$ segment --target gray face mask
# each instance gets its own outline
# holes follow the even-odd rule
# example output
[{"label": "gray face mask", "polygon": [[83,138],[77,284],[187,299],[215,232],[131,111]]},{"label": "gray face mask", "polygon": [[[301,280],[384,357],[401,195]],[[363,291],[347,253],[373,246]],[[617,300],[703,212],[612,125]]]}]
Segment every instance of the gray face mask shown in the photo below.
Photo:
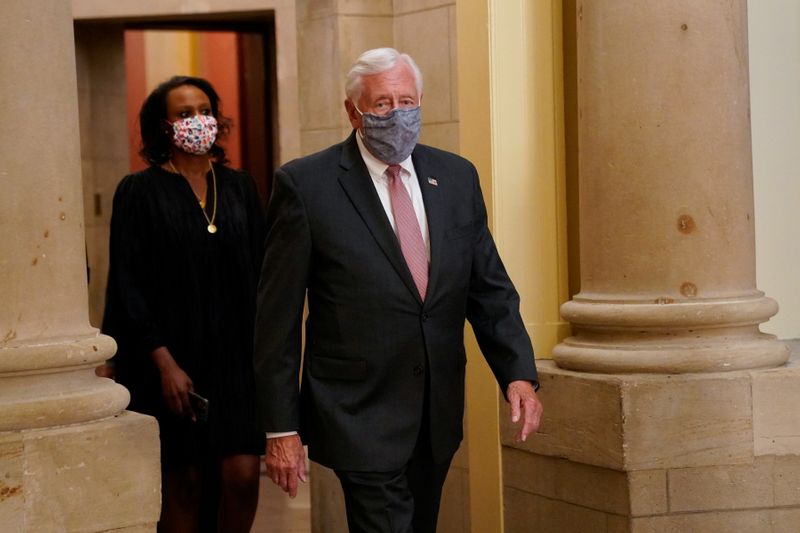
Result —
[{"label": "gray face mask", "polygon": [[369,151],[385,164],[398,164],[410,156],[419,138],[421,123],[421,117],[420,106],[412,109],[403,109],[397,108],[382,116],[362,112],[355,107],[362,117],[362,138]]}]

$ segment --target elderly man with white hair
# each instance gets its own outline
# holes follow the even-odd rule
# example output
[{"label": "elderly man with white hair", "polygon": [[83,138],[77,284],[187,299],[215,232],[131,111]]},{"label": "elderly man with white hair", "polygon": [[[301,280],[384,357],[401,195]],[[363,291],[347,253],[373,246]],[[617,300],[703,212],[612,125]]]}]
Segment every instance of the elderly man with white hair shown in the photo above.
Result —
[{"label": "elderly man with white hair", "polygon": [[[364,52],[348,72],[344,106],[354,131],[344,142],[285,165],[276,172],[268,214],[268,234],[259,290],[254,359],[260,424],[267,433],[266,462],[269,477],[293,497],[305,474],[303,444],[307,444],[310,458],[335,470],[344,490],[350,532],[435,532],[442,487],[452,458],[462,438],[465,362],[463,338],[465,319],[470,321],[482,352],[510,406],[512,422],[521,424],[517,438],[524,439],[538,428],[542,408],[536,395],[537,376],[531,344],[519,312],[519,297],[502,264],[489,230],[477,173],[472,164],[457,155],[420,144],[422,75],[412,58],[388,47]],[[306,298],[305,351],[301,357],[302,317]]]}]

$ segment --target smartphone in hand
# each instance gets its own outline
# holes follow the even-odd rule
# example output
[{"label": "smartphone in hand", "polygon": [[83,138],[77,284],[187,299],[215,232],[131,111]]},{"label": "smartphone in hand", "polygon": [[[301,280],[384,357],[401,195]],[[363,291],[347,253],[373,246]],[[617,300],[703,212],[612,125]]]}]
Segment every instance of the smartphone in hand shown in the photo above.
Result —
[{"label": "smartphone in hand", "polygon": [[197,421],[207,421],[208,417],[209,400],[190,390],[188,393],[191,406]]}]

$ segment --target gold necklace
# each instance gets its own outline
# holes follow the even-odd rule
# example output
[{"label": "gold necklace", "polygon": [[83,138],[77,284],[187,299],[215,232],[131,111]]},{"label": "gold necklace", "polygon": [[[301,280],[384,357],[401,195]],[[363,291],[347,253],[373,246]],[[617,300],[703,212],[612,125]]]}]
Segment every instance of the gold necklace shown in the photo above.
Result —
[{"label": "gold necklace", "polygon": [[[209,161],[210,170],[212,175],[213,195],[214,199],[211,218],[209,219],[205,209],[205,201],[199,200],[201,211],[208,224],[207,231],[212,234],[217,233],[217,227],[214,223],[217,211],[217,189],[215,172],[212,163]],[[168,162],[174,172],[182,176],[184,175],[178,170],[170,159]]]}]

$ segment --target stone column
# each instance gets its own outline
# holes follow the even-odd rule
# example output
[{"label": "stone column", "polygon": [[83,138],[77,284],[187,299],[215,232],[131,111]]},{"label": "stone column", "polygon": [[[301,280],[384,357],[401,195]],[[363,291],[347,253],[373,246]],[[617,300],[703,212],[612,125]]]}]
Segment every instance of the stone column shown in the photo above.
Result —
[{"label": "stone column", "polygon": [[602,2],[588,0],[578,3],[578,54],[581,292],[562,307],[563,316],[574,325],[574,335],[558,347],[553,355],[561,368],[602,372],[701,372],[777,366],[787,361],[788,348],[769,335],[761,334],[757,326],[777,312],[777,303],[755,288],[755,269],[752,168],[749,101],[746,1]]},{"label": "stone column", "polygon": [[[129,399],[127,390],[109,380],[96,377],[93,368],[114,354],[115,342],[89,326],[78,128],[76,76],[70,0],[11,0],[4,4],[0,29],[0,111],[4,120],[0,135],[0,227],[4,236],[0,241],[0,399],[0,526],[11,531],[104,530],[154,525],[159,513],[159,472],[157,426],[152,418],[123,411]],[[119,115],[119,127],[125,129],[125,110]]]},{"label": "stone column", "polygon": [[745,0],[676,0],[668,2],[581,0],[576,1],[579,159],[582,291],[561,310],[573,324],[575,335],[554,349],[555,362],[540,362],[541,397],[545,410],[540,432],[524,443],[515,443],[513,427],[503,428],[506,525],[524,524],[525,529],[568,533],[686,531],[796,531],[800,515],[800,367],[784,364],[789,352],[783,343],[760,333],[757,326],[775,313],[778,305],[755,288],[749,111],[746,4]]}]

